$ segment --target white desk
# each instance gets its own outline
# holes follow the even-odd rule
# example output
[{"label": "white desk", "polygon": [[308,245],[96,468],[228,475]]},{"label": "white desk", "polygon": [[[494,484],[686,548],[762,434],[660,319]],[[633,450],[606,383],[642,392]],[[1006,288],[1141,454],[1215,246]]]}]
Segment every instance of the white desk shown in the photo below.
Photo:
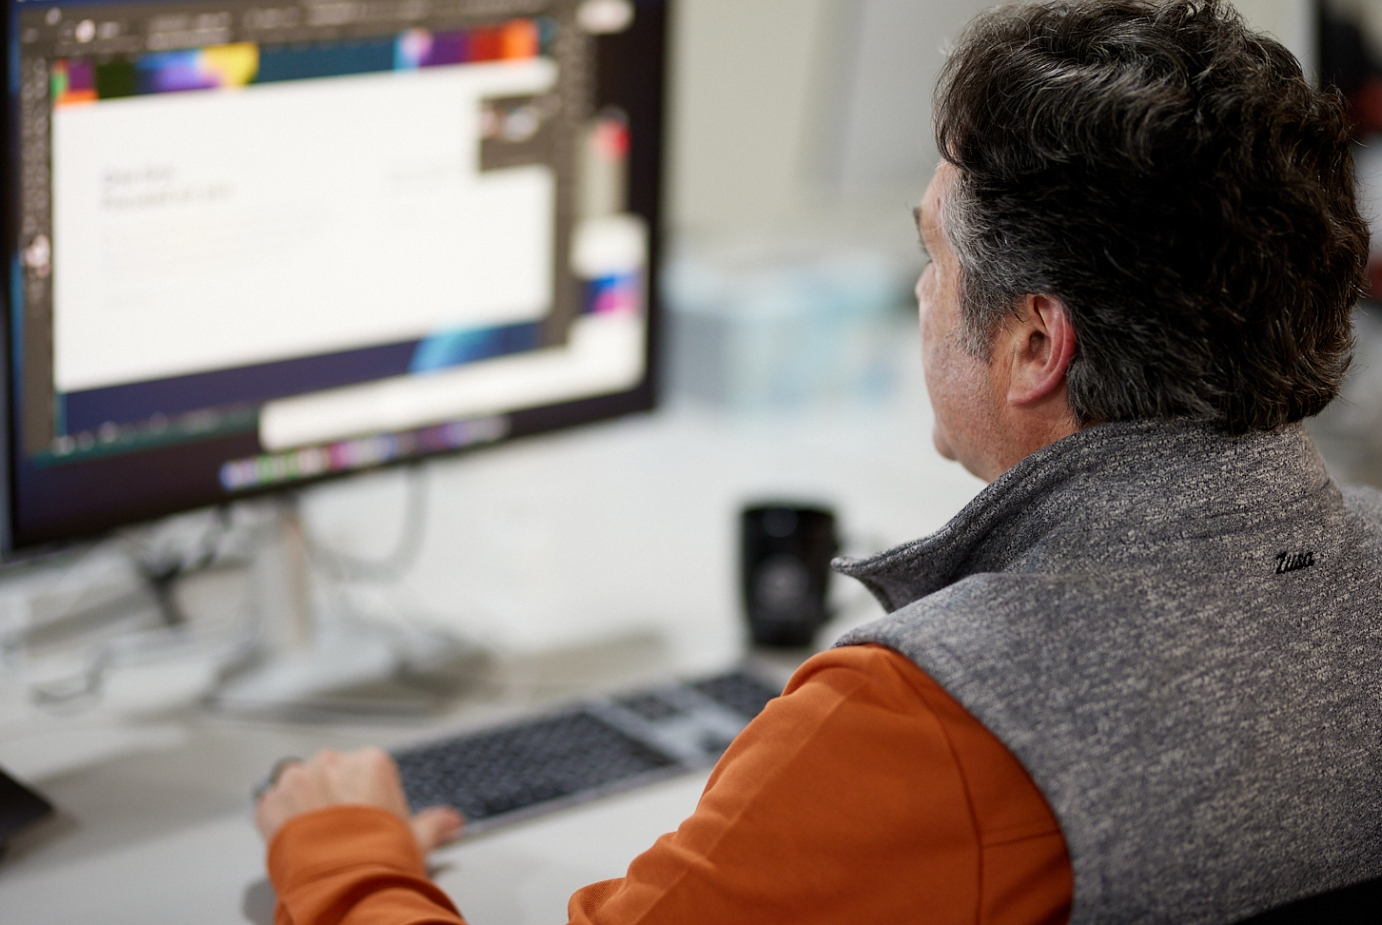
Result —
[{"label": "white desk", "polygon": [[[444,465],[436,475],[434,506],[444,522],[469,510],[482,523],[515,499],[551,517],[535,524],[566,564],[544,580],[571,605],[547,624],[536,617],[506,640],[512,657],[496,683],[462,701],[454,715],[427,725],[293,726],[246,722],[188,712],[158,718],[148,748],[35,781],[72,819],[68,825],[0,864],[0,923],[244,923],[247,895],[251,914],[266,914],[261,846],[250,822],[248,789],[279,756],[374,742],[390,746],[448,729],[480,726],[589,689],[633,686],[674,673],[695,674],[727,667],[743,647],[735,586],[735,511],[745,500],[775,496],[820,498],[836,505],[847,533],[887,545],[936,529],[979,489],[979,483],[933,453],[923,398],[890,407],[763,420],[729,419],[693,410],[676,411],[512,446]],[[475,925],[564,922],[567,896],[585,883],[621,875],[630,859],[692,811],[705,777],[698,775],[566,811],[438,852],[439,881]],[[432,532],[409,594],[445,603],[468,539]],[[348,534],[352,515],[367,519],[376,513],[351,514],[350,498],[337,493],[315,515],[323,528]],[[585,641],[587,648],[545,653],[522,642],[548,632],[568,645]],[[538,487],[575,471],[589,488],[587,495]],[[592,617],[603,607],[614,614],[603,626]],[[871,612],[855,608],[855,623]]]},{"label": "white desk", "polygon": [[[148,925],[159,922],[228,925],[271,920],[271,895],[263,879],[261,843],[245,813],[204,822],[146,842],[136,843],[66,864],[49,865],[6,881],[1,889],[0,921],[19,923],[101,923],[105,925]],[[692,812],[707,774],[697,774],[540,819],[440,850],[432,858],[436,878],[471,922],[498,925],[564,922],[568,897],[584,884],[622,875],[629,860]]]},{"label": "white desk", "polygon": [[[45,864],[7,874],[0,889],[0,921],[19,923],[101,923],[105,925],[144,925],[161,922],[237,925],[272,921],[272,894],[263,878],[262,844],[245,812],[202,822],[147,841],[133,843],[63,864]],[[539,819],[437,851],[432,859],[435,875],[472,924],[564,923],[568,896],[585,884],[622,875],[629,860],[692,812],[707,774],[701,773]]]}]

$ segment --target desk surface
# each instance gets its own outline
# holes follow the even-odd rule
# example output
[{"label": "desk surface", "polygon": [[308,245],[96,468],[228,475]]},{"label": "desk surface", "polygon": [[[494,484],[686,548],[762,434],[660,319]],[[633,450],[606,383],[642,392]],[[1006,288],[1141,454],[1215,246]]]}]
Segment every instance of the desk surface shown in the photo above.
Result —
[{"label": "desk surface", "polygon": [[[246,812],[206,821],[148,841],[137,842],[82,859],[7,874],[0,895],[0,921],[19,923],[101,923],[105,925],[147,925],[158,922],[228,925],[272,921],[272,896],[263,877],[262,846]],[[565,923],[567,898],[587,883],[622,875],[629,861],[664,832],[674,829],[694,808],[708,773],[698,773],[594,804],[565,811],[440,850],[432,857],[435,877],[473,924]]]},{"label": "desk surface", "polygon": [[[489,725],[581,694],[638,686],[669,674],[666,647],[650,636],[629,638],[498,666],[448,714],[426,720],[290,724],[244,720],[191,710],[153,725],[124,727],[135,733],[133,751],[43,780],[41,789],[62,809],[62,818],[19,845],[0,867],[0,923],[130,922],[268,923],[272,915],[272,894],[264,881],[263,846],[252,824],[248,788],[279,756],[310,753],[320,747],[350,748],[372,743],[392,746]],[[699,772],[603,800],[564,810],[447,847],[433,855],[436,876],[474,923],[562,922],[569,894],[587,883],[620,875],[633,857],[692,812],[708,772]],[[759,671],[785,679],[799,654],[759,661]],[[91,719],[67,732],[99,735],[113,730]]]}]

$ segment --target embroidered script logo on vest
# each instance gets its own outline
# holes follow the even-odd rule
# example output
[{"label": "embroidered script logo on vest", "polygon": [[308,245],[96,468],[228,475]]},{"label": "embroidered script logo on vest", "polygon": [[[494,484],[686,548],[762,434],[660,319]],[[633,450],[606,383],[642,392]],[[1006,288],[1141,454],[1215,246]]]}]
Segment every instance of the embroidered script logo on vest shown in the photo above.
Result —
[{"label": "embroidered script logo on vest", "polygon": [[1275,573],[1279,575],[1313,566],[1315,563],[1313,551],[1308,551],[1296,553],[1283,552],[1277,553]]}]

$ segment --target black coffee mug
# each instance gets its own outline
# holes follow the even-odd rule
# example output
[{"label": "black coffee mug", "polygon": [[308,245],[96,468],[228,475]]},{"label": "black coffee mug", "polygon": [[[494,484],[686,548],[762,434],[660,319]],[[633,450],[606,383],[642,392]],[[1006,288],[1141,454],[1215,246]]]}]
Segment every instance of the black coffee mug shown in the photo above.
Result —
[{"label": "black coffee mug", "polygon": [[741,590],[753,642],[760,646],[793,647],[807,646],[830,616],[826,603],[830,572],[829,563],[838,551],[834,514],[824,508],[786,504],[768,504],[746,508],[741,515]]}]

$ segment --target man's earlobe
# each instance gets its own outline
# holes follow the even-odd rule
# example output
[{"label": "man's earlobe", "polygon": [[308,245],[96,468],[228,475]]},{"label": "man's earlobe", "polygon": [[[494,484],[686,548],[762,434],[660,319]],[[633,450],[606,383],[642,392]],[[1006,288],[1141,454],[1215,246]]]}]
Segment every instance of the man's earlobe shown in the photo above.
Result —
[{"label": "man's earlobe", "polygon": [[1077,345],[1076,335],[1064,305],[1059,299],[1046,295],[1029,295],[1024,298],[1020,319],[1017,325],[1013,368],[1008,395],[1010,403],[1023,405],[1039,402],[1061,391],[1069,367],[1075,356]]}]

